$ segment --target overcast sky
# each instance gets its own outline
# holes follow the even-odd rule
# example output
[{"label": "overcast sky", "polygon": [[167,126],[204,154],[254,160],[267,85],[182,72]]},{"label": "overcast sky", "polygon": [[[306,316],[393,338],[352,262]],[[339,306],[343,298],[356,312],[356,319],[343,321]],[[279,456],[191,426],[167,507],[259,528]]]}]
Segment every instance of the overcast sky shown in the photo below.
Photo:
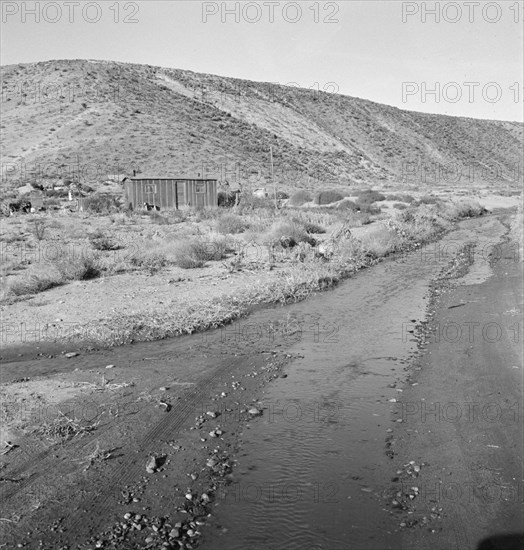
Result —
[{"label": "overcast sky", "polygon": [[212,2],[171,0],[74,2],[14,2],[2,0],[2,65],[68,58],[104,59],[164,66],[267,82],[289,83],[343,93],[411,110],[503,120],[523,120],[523,1],[475,2],[425,2],[426,14],[422,2],[365,1],[235,2]]}]

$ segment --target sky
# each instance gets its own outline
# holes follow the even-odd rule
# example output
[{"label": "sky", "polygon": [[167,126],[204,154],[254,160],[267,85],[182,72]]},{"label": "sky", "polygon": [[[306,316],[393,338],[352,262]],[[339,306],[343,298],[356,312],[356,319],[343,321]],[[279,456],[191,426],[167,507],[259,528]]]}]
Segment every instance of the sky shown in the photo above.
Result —
[{"label": "sky", "polygon": [[251,80],[293,85],[363,98],[409,110],[488,119],[523,121],[523,67],[524,1],[416,2],[358,0],[318,1],[203,1],[199,0],[87,1],[25,2],[2,0],[1,47],[0,61],[2,65],[60,59],[103,59],[185,69]]}]

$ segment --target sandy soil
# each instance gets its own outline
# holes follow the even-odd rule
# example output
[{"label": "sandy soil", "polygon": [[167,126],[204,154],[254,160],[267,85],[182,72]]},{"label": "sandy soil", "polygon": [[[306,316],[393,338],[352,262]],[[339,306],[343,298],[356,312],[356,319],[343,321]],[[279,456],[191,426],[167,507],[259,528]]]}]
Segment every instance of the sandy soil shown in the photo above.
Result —
[{"label": "sandy soil", "polygon": [[186,301],[217,297],[226,294],[233,294],[271,279],[277,275],[278,271],[270,272],[261,271],[253,272],[228,273],[226,269],[216,266],[212,268],[191,270],[191,275],[185,270],[175,268],[163,270],[161,274],[150,276],[135,273],[110,276],[88,281],[76,282],[38,294],[28,301],[21,301],[2,308],[3,337],[2,342],[3,346],[57,339],[66,336],[91,321],[99,321],[101,327],[114,315],[126,315],[154,310],[175,308]]}]

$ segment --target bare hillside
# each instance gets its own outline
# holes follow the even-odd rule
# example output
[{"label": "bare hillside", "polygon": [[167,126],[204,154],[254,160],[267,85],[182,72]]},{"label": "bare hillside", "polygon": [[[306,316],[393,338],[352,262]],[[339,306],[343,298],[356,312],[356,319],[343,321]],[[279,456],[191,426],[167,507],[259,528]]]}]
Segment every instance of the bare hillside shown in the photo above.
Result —
[{"label": "bare hillside", "polygon": [[[448,185],[495,181],[502,186],[519,183],[514,171],[521,159],[523,140],[523,124],[441,116],[411,112],[353,97],[150,66],[87,60],[61,60],[2,67],[2,158],[4,182],[29,183],[37,178],[78,177],[81,181],[96,186],[110,174],[139,172],[166,176],[204,173],[232,183],[265,185],[270,175],[269,148],[273,148],[275,176],[280,185],[290,188],[401,182],[405,175],[411,183],[422,181],[421,167],[427,165],[427,183]],[[435,177],[434,166],[441,168],[440,178]]]}]

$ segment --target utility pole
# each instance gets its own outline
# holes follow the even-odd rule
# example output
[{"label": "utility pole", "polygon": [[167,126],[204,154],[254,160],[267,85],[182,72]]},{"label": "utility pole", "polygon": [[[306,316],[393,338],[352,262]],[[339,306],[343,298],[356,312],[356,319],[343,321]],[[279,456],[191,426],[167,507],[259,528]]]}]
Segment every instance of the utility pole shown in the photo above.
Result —
[{"label": "utility pole", "polygon": [[273,155],[272,147],[271,145],[270,148],[270,157],[271,175],[271,179],[273,186],[274,193],[275,211],[277,211],[278,207],[277,200],[277,196],[276,185],[274,177]]}]

